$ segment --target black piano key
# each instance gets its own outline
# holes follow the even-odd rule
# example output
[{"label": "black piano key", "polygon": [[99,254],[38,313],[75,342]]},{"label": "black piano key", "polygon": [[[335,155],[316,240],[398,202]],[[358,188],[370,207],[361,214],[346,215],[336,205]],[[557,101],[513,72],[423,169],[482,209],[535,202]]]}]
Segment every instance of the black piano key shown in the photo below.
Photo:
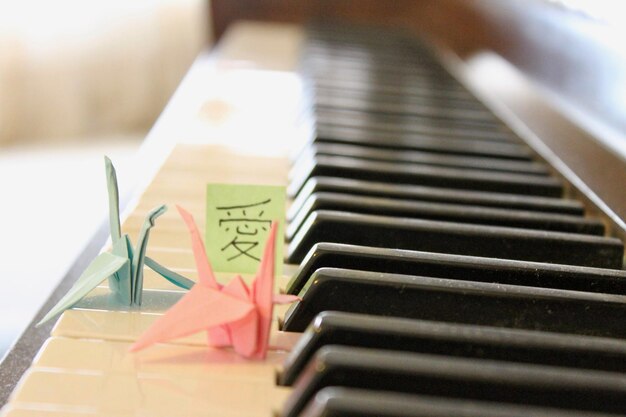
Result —
[{"label": "black piano key", "polygon": [[459,137],[453,133],[447,136],[424,133],[411,133],[376,131],[367,131],[349,127],[323,127],[319,124],[316,129],[311,130],[310,137],[301,152],[305,150],[307,146],[321,144],[339,144],[365,147],[373,150],[402,151],[419,151],[439,154],[472,157],[478,157],[528,161],[532,160],[532,154],[529,148],[520,144],[509,142],[498,142],[488,139]]},{"label": "black piano key", "polygon": [[615,269],[591,268],[572,265],[567,265],[458,255],[350,245],[331,243],[319,243],[313,246],[286,287],[286,293],[297,295],[317,269],[330,267],[433,277],[547,288],[626,295],[626,271]]},{"label": "black piano key", "polygon": [[449,74],[442,70],[441,66],[431,59],[420,56],[413,56],[403,57],[396,54],[378,55],[383,51],[377,51],[376,54],[360,51],[354,54],[344,51],[338,52],[330,49],[320,50],[319,48],[313,49],[307,48],[307,52],[303,57],[298,69],[301,75],[306,76],[326,73],[334,70],[338,72],[355,72],[359,74],[367,73],[382,79],[388,75],[402,77],[418,77],[449,84],[456,89],[462,90],[465,88]]},{"label": "black piano key", "polygon": [[309,159],[322,156],[338,156],[355,158],[361,160],[427,165],[444,167],[473,169],[517,173],[535,175],[548,175],[550,171],[546,165],[535,161],[520,161],[472,156],[462,156],[420,151],[376,149],[355,145],[324,143],[317,143],[305,147],[298,158],[294,163],[295,168],[304,163]]},{"label": "black piano key", "polygon": [[[496,142],[479,138],[459,138],[452,135],[448,137],[435,137],[425,134],[404,134],[374,131],[367,131],[349,127],[325,126],[320,123],[312,134],[311,143],[330,143],[347,144],[392,150],[419,150],[447,154],[525,160],[532,160],[532,153],[528,147],[522,144],[507,142]],[[425,125],[430,128],[429,124]]]},{"label": "black piano key", "polygon": [[381,85],[387,87],[411,87],[414,89],[429,89],[434,94],[442,96],[449,93],[455,94],[459,96],[466,97],[467,91],[457,83],[448,78],[441,78],[431,77],[425,74],[407,74],[403,76],[391,77],[382,77],[374,82],[370,79],[371,75],[367,71],[357,70],[345,70],[338,71],[334,74],[309,72],[303,76],[317,86],[318,85],[340,89],[344,86],[351,88],[355,87],[360,89],[369,88],[373,85]]},{"label": "black piano key", "polygon": [[331,54],[317,54],[306,57],[297,70],[303,79],[321,80],[322,82],[335,81],[339,84],[343,82],[352,83],[357,82],[366,86],[369,78],[369,84],[387,84],[391,85],[420,83],[425,83],[434,87],[439,86],[445,91],[449,91],[470,98],[469,92],[456,80],[436,66],[417,62],[404,62],[396,57],[390,56],[387,62],[380,59],[365,61],[357,59],[338,59]]},{"label": "black piano key", "polygon": [[[412,122],[427,126],[432,126],[441,128],[464,129],[471,130],[476,129],[480,131],[487,130],[495,131],[499,129],[500,124],[497,120],[490,121],[473,118],[468,116],[456,115],[452,112],[446,115],[439,109],[432,109],[426,108],[420,113],[410,113],[412,114],[394,112],[374,111],[344,107],[328,107],[313,105],[307,107],[303,107],[303,110],[313,114],[318,117],[318,112],[333,111],[349,111],[362,114],[364,116],[400,118],[408,119]],[[328,127],[325,133],[330,133],[339,134],[344,128],[334,127],[332,133]],[[360,131],[361,135],[366,134],[366,137],[373,137],[377,132],[366,132]],[[514,146],[513,142],[502,142],[501,146],[505,145]],[[493,140],[490,145],[494,145]],[[434,116],[439,113],[439,116]],[[323,127],[320,124],[319,128]]]},{"label": "black piano key", "polygon": [[[411,101],[393,100],[375,100],[373,96],[364,100],[341,94],[341,90],[337,90],[334,94],[323,94],[317,91],[308,98],[308,104],[315,109],[345,109],[368,113],[378,113],[405,116],[426,116],[436,120],[442,119],[446,120],[450,119],[477,124],[491,126],[499,123],[493,114],[482,108],[475,106],[457,106],[438,97],[425,97],[421,99],[415,98]],[[434,89],[439,87],[433,84]]]},{"label": "black piano key", "polygon": [[332,78],[310,77],[304,76],[302,79],[305,90],[309,89],[313,90],[350,91],[356,94],[368,93],[373,94],[401,95],[409,97],[434,97],[444,99],[459,100],[467,102],[476,102],[476,100],[466,89],[456,87],[451,84],[449,88],[439,90],[423,82],[419,83],[403,82],[395,82],[387,80],[378,80],[374,83],[365,83],[361,80],[356,79],[354,80],[344,78],[340,79]]},{"label": "black piano key", "polygon": [[288,247],[288,263],[299,263],[316,243],[326,242],[427,251],[432,252],[499,258],[616,269],[621,269],[624,247],[620,239],[567,233],[520,229],[497,226],[472,225],[438,221],[413,219],[321,210],[311,213]]},{"label": "black piano key", "polygon": [[296,384],[283,409],[282,417],[297,417],[308,402],[323,388],[334,386],[452,398],[557,408],[564,412],[568,410],[626,414],[626,375],[599,371],[587,371],[583,373],[578,370],[486,360],[452,358],[441,356],[335,346],[326,346],[317,353]]},{"label": "black piano key", "polygon": [[398,43],[386,43],[384,47],[367,45],[342,42],[333,38],[332,43],[314,41],[304,46],[304,52],[303,57],[310,59],[327,59],[333,61],[352,62],[356,65],[365,62],[384,62],[398,66],[407,66],[420,68],[424,70],[428,70],[440,77],[446,77],[451,78],[451,76],[444,71],[441,65],[426,49],[417,47],[414,41],[408,41],[402,45]]},{"label": "black piano key", "polygon": [[329,56],[335,60],[354,60],[359,62],[368,61],[384,61],[395,60],[395,65],[410,65],[428,67],[434,69],[443,69],[442,65],[436,60],[431,48],[406,37],[402,38],[389,38],[389,34],[380,34],[375,38],[369,37],[365,43],[361,40],[367,34],[359,35],[359,39],[338,37],[328,38],[315,38],[304,46],[306,52],[305,56],[314,55]]},{"label": "black piano key", "polygon": [[431,74],[436,77],[452,79],[451,75],[444,71],[440,63],[424,48],[420,49],[415,47],[415,43],[408,42],[401,46],[397,44],[386,44],[383,49],[379,46],[374,48],[367,46],[343,43],[339,46],[334,40],[332,45],[328,43],[322,44],[307,44],[304,48],[305,52],[302,59],[306,62],[314,65],[320,62],[330,62],[335,65],[341,64],[345,66],[349,65],[353,67],[361,68],[365,66],[378,66],[382,65],[419,70],[423,74]]},{"label": "black piano key", "polygon": [[483,110],[477,109],[458,108],[454,107],[438,105],[435,103],[424,103],[420,104],[364,101],[341,97],[318,96],[317,95],[311,103],[314,109],[346,109],[370,113],[377,113],[407,116],[417,116],[428,117],[432,120],[439,120],[444,121],[453,120],[461,124],[467,124],[473,126],[489,126],[497,124],[498,122],[493,115]]},{"label": "black piano key", "polygon": [[511,144],[522,143],[519,139],[508,135],[502,128],[497,125],[482,126],[476,125],[469,126],[451,119],[445,121],[419,116],[408,117],[396,114],[367,112],[351,110],[346,108],[318,108],[302,107],[303,114],[314,120],[317,127],[320,131],[331,131],[331,129],[352,129],[379,135],[386,134],[402,135],[415,134],[445,138],[464,138],[470,140],[475,139],[499,143],[507,143]]},{"label": "black piano key", "polygon": [[453,79],[434,58],[423,49],[418,53],[413,44],[398,49],[398,45],[387,45],[383,48],[373,48],[343,44],[338,48],[334,42],[333,45],[307,44],[304,48],[301,61],[307,65],[301,65],[302,70],[312,67],[316,68],[324,64],[356,69],[369,68],[393,68],[397,71],[414,71],[434,77]]},{"label": "black piano key", "polygon": [[304,203],[299,213],[291,222],[286,231],[286,240],[291,240],[312,212],[322,210],[348,211],[353,213],[374,214],[387,216],[456,222],[460,223],[504,226],[508,227],[546,230],[602,236],[605,231],[604,225],[600,220],[568,215],[535,212],[444,203],[423,202],[375,197],[356,196],[342,193],[321,192],[311,194],[308,201]]},{"label": "black piano key", "polygon": [[388,66],[384,67],[376,64],[367,66],[362,66],[358,67],[353,64],[345,62],[341,64],[319,60],[307,68],[301,68],[299,72],[302,77],[313,80],[322,79],[325,81],[334,80],[339,83],[345,80],[350,83],[357,82],[361,82],[366,85],[371,82],[374,78],[381,83],[386,84],[400,84],[423,85],[428,87],[435,91],[439,88],[440,94],[447,92],[459,92],[463,93],[464,89],[455,81],[448,76],[442,75],[425,68],[415,67],[398,67],[394,70],[386,71]]},{"label": "black piano key", "polygon": [[471,96],[467,89],[449,74],[444,71],[432,61],[411,62],[395,56],[389,56],[386,61],[372,55],[367,61],[348,57],[339,59],[331,54],[324,53],[308,56],[297,69],[303,79],[321,80],[322,82],[333,81],[340,83],[348,83],[357,82],[367,86],[368,83],[373,85],[378,84],[392,85],[415,84],[423,83],[433,87],[441,87],[442,91],[458,92],[467,96]]},{"label": "black piano key", "polygon": [[367,77],[375,78],[384,82],[385,78],[396,77],[407,81],[412,79],[423,80],[429,80],[433,83],[444,85],[453,91],[462,91],[458,84],[448,75],[434,68],[417,65],[398,65],[393,62],[366,62],[354,60],[341,60],[327,59],[330,57],[318,55],[320,56],[309,56],[302,62],[298,69],[299,74],[304,78],[318,78],[323,77],[327,74],[331,77],[344,79],[348,76],[354,75],[356,79]]},{"label": "black piano key", "polygon": [[436,123],[427,120],[388,115],[372,114],[339,109],[327,110],[318,109],[315,114],[315,123],[319,131],[328,131],[332,129],[352,129],[380,134],[419,134],[427,136],[434,136],[444,138],[454,138],[477,139],[485,141],[516,143],[521,141],[512,139],[506,140],[502,139],[510,135],[502,127],[478,128],[470,129]]},{"label": "black piano key", "polygon": [[[346,80],[310,78],[303,78],[303,84],[304,92],[311,90],[330,90],[351,93],[355,95],[363,94],[382,95],[403,95],[417,99],[430,98],[456,100],[464,102],[472,102],[472,97],[468,95],[466,91],[451,89],[441,89],[435,88],[424,83],[390,83],[385,80],[375,84],[369,83],[364,83],[358,80]],[[331,111],[342,110],[338,108],[329,109],[325,109]]]},{"label": "black piano key", "polygon": [[563,192],[563,184],[556,178],[531,175],[485,171],[456,168],[448,168],[414,164],[415,165],[399,164],[387,162],[363,161],[351,158],[327,156],[322,156],[311,159],[308,166],[304,164],[296,170],[287,191],[290,196],[296,196],[308,179],[315,176],[326,176],[348,178],[362,180],[449,188],[530,195],[545,197],[560,197]]},{"label": "black piano key", "polygon": [[345,51],[340,52],[327,48],[323,49],[317,48],[305,48],[306,52],[301,58],[298,70],[304,75],[317,72],[335,69],[339,70],[362,71],[369,71],[374,74],[393,74],[397,73],[401,75],[420,75],[426,77],[451,81],[458,83],[448,74],[434,61],[430,59],[421,57],[408,57],[409,60],[396,54],[385,56],[372,55],[366,52],[367,59],[362,59],[362,57],[351,55],[345,55]]},{"label": "black piano key", "polygon": [[373,272],[331,268],[317,269],[300,293],[301,300],[291,306],[285,316],[283,330],[301,332],[312,322],[316,315],[324,311],[337,311],[468,324],[548,331],[594,336],[626,338],[626,323],[621,319],[626,311],[626,296],[529,287]]},{"label": "black piano key", "polygon": [[550,408],[471,400],[456,399],[401,393],[339,387],[326,387],[317,392],[311,401],[302,412],[301,417],[452,417],[601,417],[615,417],[615,414],[611,414]]},{"label": "black piano key", "polygon": [[284,369],[280,376],[280,385],[292,385],[315,353],[324,346],[331,345],[349,346],[484,359],[489,359],[575,368],[602,370],[626,373],[626,341],[614,339],[553,333],[428,321],[325,311],[316,316],[284,362]]},{"label": "black piano key", "polygon": [[448,89],[444,92],[439,93],[433,89],[421,85],[417,85],[407,82],[394,82],[390,80],[384,80],[374,83],[364,83],[360,80],[353,80],[343,79],[339,80],[331,78],[313,78],[309,77],[304,80],[314,88],[339,89],[343,90],[366,91],[370,91],[374,93],[399,94],[403,94],[419,96],[426,94],[444,97],[445,96],[460,99],[467,99],[470,97],[465,89]]},{"label": "black piano key", "polygon": [[387,59],[392,57],[416,64],[441,68],[441,64],[435,60],[431,49],[415,39],[399,34],[368,27],[366,31],[361,31],[350,29],[350,36],[346,35],[346,30],[324,29],[324,33],[313,35],[310,40],[304,46],[307,55],[318,53],[336,54],[338,60],[347,58],[354,59]]},{"label": "black piano key", "polygon": [[[446,96],[431,96],[424,94],[419,96],[415,95],[399,94],[350,90],[341,90],[325,88],[321,87],[315,88],[309,83],[304,86],[304,95],[312,95],[315,97],[331,97],[340,96],[354,100],[369,100],[373,102],[394,102],[418,105],[427,102],[456,108],[477,109],[486,109],[483,105],[474,99],[468,98],[461,98]],[[505,136],[502,138],[512,140],[512,136]]]},{"label": "black piano key", "polygon": [[[439,98],[444,100],[448,97],[469,103],[473,103],[476,109],[478,102],[469,95],[466,90],[453,80],[446,77],[438,77],[431,72],[414,70],[410,71],[398,71],[382,74],[375,66],[356,68],[344,65],[332,65],[331,67],[320,65],[316,68],[300,70],[300,74],[305,83],[306,88],[322,91],[331,91],[338,95],[345,89],[360,93],[373,90],[378,94],[394,94],[388,91],[376,91],[376,86],[381,85],[387,87],[411,86],[413,93],[404,95],[410,97]],[[373,83],[372,78],[379,76]],[[415,94],[419,91],[419,95]]]},{"label": "black piano key", "polygon": [[310,195],[316,192],[339,192],[354,195],[373,196],[424,201],[515,209],[540,212],[579,215],[584,215],[584,207],[580,201],[557,198],[549,198],[501,193],[471,191],[414,185],[394,184],[381,182],[358,180],[336,177],[317,176],[309,179],[299,193],[289,209],[287,217],[289,221],[294,218]]}]

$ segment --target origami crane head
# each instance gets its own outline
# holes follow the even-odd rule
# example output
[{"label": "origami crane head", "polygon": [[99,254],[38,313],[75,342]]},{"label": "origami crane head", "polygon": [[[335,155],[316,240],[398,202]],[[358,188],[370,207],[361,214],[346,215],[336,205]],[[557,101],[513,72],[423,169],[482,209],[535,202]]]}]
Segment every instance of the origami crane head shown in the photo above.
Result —
[{"label": "origami crane head", "polygon": [[218,283],[212,270],[199,232],[192,216],[182,208],[177,207],[191,234],[193,250],[199,278],[196,285],[148,329],[129,350],[137,351],[156,343],[186,336],[204,330],[208,331],[208,342],[210,346],[221,347],[232,346],[237,353],[247,358],[264,359],[267,352],[274,303],[291,303],[299,298],[288,295],[274,296],[274,257],[277,223],[273,222],[259,268],[251,287],[248,287],[241,277],[237,276],[228,284],[223,286]]},{"label": "origami crane head", "polygon": [[115,169],[109,158],[105,156],[105,161],[109,199],[109,216],[112,246],[111,253],[107,252],[102,253],[95,258],[64,297],[54,306],[37,325],[41,325],[75,304],[105,280],[109,278],[109,287],[120,302],[129,305],[141,305],[143,285],[143,271],[144,263],[171,282],[180,287],[187,289],[193,287],[193,282],[163,267],[145,255],[150,231],[158,217],[162,215],[168,209],[163,205],[155,208],[148,213],[141,229],[137,246],[133,248],[131,240],[127,234],[122,235],[119,214],[119,196],[117,180]]}]

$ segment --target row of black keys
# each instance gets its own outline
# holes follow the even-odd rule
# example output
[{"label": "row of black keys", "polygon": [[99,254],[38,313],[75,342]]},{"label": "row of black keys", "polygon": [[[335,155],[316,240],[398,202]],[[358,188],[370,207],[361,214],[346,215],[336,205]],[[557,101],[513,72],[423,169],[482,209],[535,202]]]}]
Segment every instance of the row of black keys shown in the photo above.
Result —
[{"label": "row of black keys", "polygon": [[[320,242],[335,242],[514,259],[619,269],[622,265],[623,245],[619,239],[604,237],[605,227],[601,220],[584,218],[581,205],[569,200],[557,199],[563,192],[563,185],[555,177],[535,173],[503,172],[494,161],[495,169],[470,168],[466,165],[474,163],[469,156],[460,161],[389,162],[374,160],[376,152],[355,145],[347,149],[329,144],[319,135],[311,146],[302,153],[295,166],[289,191],[295,202],[290,216],[288,262],[299,263],[314,244]],[[527,169],[536,169],[536,163],[529,163]],[[441,166],[448,163],[460,164],[455,167]],[[405,158],[411,158],[411,154],[404,152]],[[341,152],[352,155],[339,156]]]},{"label": "row of black keys", "polygon": [[[279,383],[294,384],[293,391],[284,409],[283,416],[359,416],[363,417],[400,416],[587,416],[622,415],[626,412],[626,341],[612,339],[480,326],[474,326],[419,320],[412,320],[335,312],[326,312],[317,316],[287,360]],[[340,386],[340,393],[332,394]]]},{"label": "row of black keys", "polygon": [[[557,367],[577,368],[616,372],[626,372],[626,342],[609,338],[626,339],[626,326],[621,318],[626,311],[626,271],[615,270],[367,247],[321,243],[311,251],[288,286],[287,291],[303,298],[287,312],[282,328],[288,331],[301,331],[309,327],[287,361],[279,382],[289,385],[298,381],[284,415],[329,416],[417,416],[441,414],[424,414],[423,401],[387,395],[393,392],[500,402],[548,407],[575,408],[569,415],[586,415],[579,410],[626,413],[626,403],[619,399],[625,388],[626,377],[599,372],[578,372]],[[503,406],[490,411],[495,415],[560,415],[552,410],[522,408],[511,414],[517,407]],[[355,398],[339,391],[339,405],[322,390],[335,385],[378,392],[350,392]],[[368,397],[382,401],[388,414],[360,399]],[[475,415],[481,415],[491,405],[475,403]],[[497,369],[486,382],[481,371],[490,366]],[[452,412],[451,402],[444,401],[439,412]],[[515,366],[484,360],[519,362],[526,364]],[[460,403],[454,414],[466,408],[467,403]],[[310,401],[309,412],[299,414]],[[369,352],[358,348],[374,348],[381,351]],[[450,356],[467,359],[450,361]],[[390,350],[412,353],[399,354]]]},{"label": "row of black keys", "polygon": [[[620,240],[602,237],[606,229],[601,221],[584,217],[579,203],[559,199],[564,193],[564,187],[545,164],[534,161],[529,148],[497,127],[450,129],[451,121],[462,123],[469,118],[458,117],[441,124],[437,135],[429,132],[435,124],[417,118],[329,106],[315,110],[316,127],[310,140],[294,163],[289,193],[295,200],[287,238],[291,241],[287,261],[298,264],[314,243],[326,241],[432,251],[621,269],[623,246]],[[398,120],[410,121],[411,131],[403,131]],[[367,99],[370,86],[360,93]],[[326,83],[333,77],[320,77]],[[461,137],[458,131],[471,132]],[[344,96],[342,88],[335,96]],[[338,85],[344,85],[346,80],[339,80]],[[378,125],[381,120],[390,123]],[[484,137],[485,132],[495,136]]]},{"label": "row of black keys", "polygon": [[290,356],[278,381],[295,389],[282,415],[315,417],[386,416],[600,416],[626,413],[626,378],[619,374],[626,368],[626,328],[619,319],[626,308],[626,274],[621,270],[623,246],[619,240],[606,237],[603,223],[585,217],[580,202],[562,199],[563,186],[542,163],[533,162],[531,152],[506,131],[426,54],[399,53],[378,37],[372,39],[373,45],[354,47],[354,40],[320,32],[306,54],[316,130],[294,165],[289,192],[295,199],[289,216],[290,263],[303,261],[287,290],[302,297],[288,312],[282,324],[283,331],[306,331]]}]

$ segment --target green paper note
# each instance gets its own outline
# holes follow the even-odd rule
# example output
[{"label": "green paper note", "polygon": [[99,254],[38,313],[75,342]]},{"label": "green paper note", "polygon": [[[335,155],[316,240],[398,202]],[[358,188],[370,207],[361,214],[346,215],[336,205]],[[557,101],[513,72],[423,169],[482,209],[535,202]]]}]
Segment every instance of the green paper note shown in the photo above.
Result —
[{"label": "green paper note", "polygon": [[207,184],[206,230],[205,243],[208,257],[214,270],[220,272],[253,273],[257,271],[272,221],[279,221],[278,234],[281,238],[276,241],[276,275],[282,274],[286,192],[285,187],[279,186],[245,185],[233,184]]}]

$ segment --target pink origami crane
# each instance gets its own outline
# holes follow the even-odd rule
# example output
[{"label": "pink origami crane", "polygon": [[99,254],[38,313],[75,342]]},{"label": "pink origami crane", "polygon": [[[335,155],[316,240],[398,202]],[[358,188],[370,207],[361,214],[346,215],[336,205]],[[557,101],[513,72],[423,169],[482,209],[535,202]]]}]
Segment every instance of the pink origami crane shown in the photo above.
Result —
[{"label": "pink origami crane", "polygon": [[232,346],[237,353],[248,358],[262,359],[266,357],[273,309],[273,304],[285,304],[297,301],[298,297],[290,295],[274,295],[274,258],[277,223],[273,222],[263,256],[256,277],[250,289],[238,274],[229,284],[223,286],[218,283],[212,270],[193,216],[177,205],[178,210],[186,224],[191,235],[194,256],[198,272],[198,282],[173,306],[148,329],[130,348],[132,352],[140,350],[154,344],[190,335],[202,330],[208,331],[208,344],[215,347]]}]

